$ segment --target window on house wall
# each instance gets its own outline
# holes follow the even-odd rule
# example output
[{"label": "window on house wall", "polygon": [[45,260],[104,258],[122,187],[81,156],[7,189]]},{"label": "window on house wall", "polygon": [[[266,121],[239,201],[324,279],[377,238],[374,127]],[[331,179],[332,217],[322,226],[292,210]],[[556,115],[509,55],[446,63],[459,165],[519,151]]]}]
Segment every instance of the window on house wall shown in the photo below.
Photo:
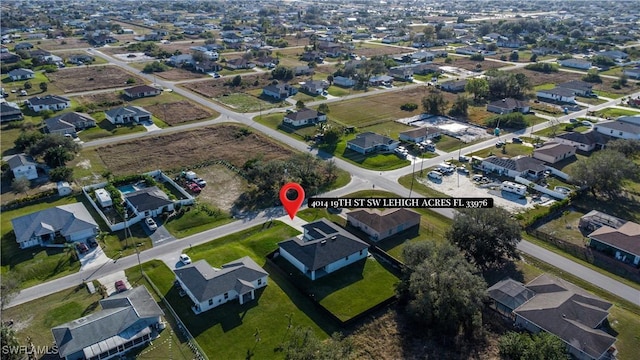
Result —
[{"label": "window on house wall", "polygon": [[209,299],[208,303],[210,306],[213,305],[213,299]]},{"label": "window on house wall", "polygon": [[362,255],[363,255],[363,250],[360,250],[359,254]]},{"label": "window on house wall", "polygon": [[228,293],[225,293],[224,295],[224,299],[228,299],[229,296]]},{"label": "window on house wall", "polygon": [[349,256],[345,257],[345,258],[346,262],[349,258]]},{"label": "window on house wall", "polygon": [[258,279],[257,283],[258,285],[262,285],[262,279]]}]

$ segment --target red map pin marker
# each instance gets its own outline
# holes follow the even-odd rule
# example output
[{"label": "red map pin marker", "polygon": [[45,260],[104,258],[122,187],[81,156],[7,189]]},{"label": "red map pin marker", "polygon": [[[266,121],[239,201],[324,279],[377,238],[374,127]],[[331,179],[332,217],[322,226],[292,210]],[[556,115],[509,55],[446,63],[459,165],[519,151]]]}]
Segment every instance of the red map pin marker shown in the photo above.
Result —
[{"label": "red map pin marker", "polygon": [[[297,183],[291,182],[284,185],[281,189],[279,195],[280,200],[292,221],[305,198],[305,193],[302,187]],[[289,190],[293,190],[298,193],[295,199],[291,200],[287,197],[287,193]]]}]

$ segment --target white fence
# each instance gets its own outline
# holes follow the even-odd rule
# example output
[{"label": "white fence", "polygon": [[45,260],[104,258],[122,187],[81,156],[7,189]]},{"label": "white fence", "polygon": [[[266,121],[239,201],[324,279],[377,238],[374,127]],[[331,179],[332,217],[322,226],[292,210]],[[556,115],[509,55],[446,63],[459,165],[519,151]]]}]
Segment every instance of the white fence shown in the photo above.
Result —
[{"label": "white fence", "polygon": [[540,192],[544,193],[553,197],[560,200],[564,199],[568,196],[566,195],[549,189],[536,184],[526,179],[516,175],[515,180],[517,182],[533,188],[534,189]]}]

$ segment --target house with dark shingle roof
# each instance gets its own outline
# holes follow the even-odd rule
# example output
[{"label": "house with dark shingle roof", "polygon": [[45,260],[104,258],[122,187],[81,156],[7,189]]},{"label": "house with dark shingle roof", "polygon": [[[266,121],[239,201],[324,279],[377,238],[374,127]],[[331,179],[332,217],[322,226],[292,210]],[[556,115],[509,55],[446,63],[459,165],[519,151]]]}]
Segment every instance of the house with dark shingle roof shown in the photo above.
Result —
[{"label": "house with dark shingle roof", "polygon": [[595,249],[606,253],[625,263],[632,264],[637,267],[640,266],[640,224],[630,221],[626,221],[594,210],[580,218],[580,227],[584,230],[595,229],[586,236],[589,238],[589,246]]},{"label": "house with dark shingle roof", "polygon": [[70,99],[62,96],[54,95],[47,95],[43,97],[34,97],[27,100],[26,102],[29,108],[36,112],[47,110],[56,111],[65,109],[71,107],[71,103]]},{"label": "house with dark shingle roof", "polygon": [[294,95],[298,92],[297,89],[289,84],[283,83],[277,83],[279,84],[274,84],[266,86],[262,90],[262,95],[272,98],[276,100],[283,100],[290,96]]},{"label": "house with dark shingle roof", "polygon": [[629,139],[636,139],[640,140],[640,124],[635,123],[621,120],[613,120],[615,121],[601,122],[594,126],[594,130],[602,134],[616,138]]},{"label": "house with dark shingle roof", "polygon": [[320,122],[326,122],[327,118],[326,114],[307,108],[303,108],[303,109],[293,112],[286,114],[283,119],[283,123],[293,126],[298,127],[303,126],[314,125]]},{"label": "house with dark shingle roof", "polygon": [[33,79],[35,76],[35,72],[29,69],[19,68],[20,69],[15,69],[10,71],[8,74],[12,81],[17,81],[22,80]]},{"label": "house with dark shingle roof", "polygon": [[124,195],[125,202],[129,208],[137,215],[142,214],[146,217],[154,217],[159,215],[164,212],[171,212],[174,208],[174,202],[170,200],[166,193],[156,186],[150,186],[152,187],[147,187],[128,193]]},{"label": "house with dark shingle roof", "polygon": [[587,97],[592,95],[593,84],[584,81],[578,80],[573,80],[563,83],[557,85],[558,88],[563,88],[571,90],[576,95]]},{"label": "house with dark shingle roof", "polygon": [[29,180],[35,179],[38,177],[37,170],[37,164],[31,156],[30,156],[23,153],[14,155],[7,159],[7,162],[14,175],[14,178],[25,178]]},{"label": "house with dark shingle roof", "polygon": [[114,124],[120,124],[139,123],[147,121],[151,121],[152,114],[141,107],[137,106],[125,106],[106,111],[105,114],[107,120]]},{"label": "house with dark shingle roof", "polygon": [[434,127],[419,127],[417,128],[399,133],[399,140],[403,141],[407,141],[415,143],[419,143],[441,136],[441,132],[440,128]]},{"label": "house with dark shingle roof", "polygon": [[488,104],[487,105],[487,111],[500,114],[506,114],[514,112],[519,112],[525,114],[530,111],[530,106],[528,102],[524,101],[517,100],[512,98],[505,98],[505,99],[494,101]]},{"label": "house with dark shingle roof", "polygon": [[279,255],[285,259],[312,280],[324,276],[367,257],[369,245],[345,230],[323,218],[303,226],[304,234],[300,237],[295,237],[279,243]]},{"label": "house with dark shingle roof", "polygon": [[369,235],[375,241],[381,240],[417,226],[420,224],[420,214],[412,210],[404,208],[386,209],[382,211],[375,209],[359,209],[347,213],[347,223],[357,228]]},{"label": "house with dark shingle roof", "polygon": [[249,257],[245,256],[239,259],[223,265],[220,269],[211,267],[204,259],[179,268],[174,271],[178,283],[194,303],[192,309],[197,315],[237,298],[241,305],[248,301],[255,300],[255,290],[266,286],[269,274]]},{"label": "house with dark shingle roof", "polygon": [[107,359],[117,357],[136,347],[143,346],[159,336],[159,332],[163,327],[161,319],[164,313],[144,286],[140,286],[121,293],[115,294],[99,301],[103,310],[55,327],[51,329],[60,358],[67,359]]},{"label": "house with dark shingle roof", "polygon": [[366,132],[356,135],[356,139],[349,140],[347,143],[347,148],[362,154],[374,153],[380,151],[387,152],[392,151],[399,146],[399,141],[392,139],[388,137],[371,132]]},{"label": "house with dark shingle roof", "polygon": [[63,237],[65,241],[70,242],[83,241],[89,238],[94,237],[98,234],[98,226],[86,208],[82,203],[72,203],[74,204],[62,205],[50,208],[15,218],[11,220],[16,239],[21,249],[39,245],[44,246],[53,242],[57,236]]},{"label": "house with dark shingle roof", "polygon": [[156,96],[161,94],[161,89],[147,85],[141,85],[135,86],[130,88],[124,89],[124,94],[128,97],[132,99]]},{"label": "house with dark shingle roof", "polygon": [[564,280],[544,274],[529,282],[526,287],[535,293],[534,297],[514,310],[516,317],[515,325],[533,332],[546,331],[558,337],[565,343],[570,354],[580,359],[605,359],[617,339],[603,330],[603,322],[608,318],[608,311],[613,305]]},{"label": "house with dark shingle roof", "polygon": [[597,131],[592,130],[583,133],[577,132],[569,132],[558,135],[552,141],[573,146],[582,151],[589,152],[603,148],[606,144],[612,138],[606,135],[600,133]]},{"label": "house with dark shingle roof", "polygon": [[521,155],[511,158],[507,158],[505,157],[501,158],[494,156],[486,157],[481,163],[481,169],[484,171],[491,171],[514,178],[517,176],[523,177],[527,177],[536,179],[543,175],[546,168],[543,162],[534,158]]},{"label": "house with dark shingle roof", "polygon": [[2,102],[0,105],[0,122],[12,121],[19,120],[23,120],[23,114],[20,108],[16,103],[10,102]]},{"label": "house with dark shingle roof", "polygon": [[76,131],[96,126],[95,120],[89,115],[85,113],[73,112],[65,113],[58,116],[46,119],[45,122],[47,132],[53,134],[63,134],[61,135],[69,134],[74,136],[76,135]]},{"label": "house with dark shingle roof", "polygon": [[508,278],[491,286],[487,291],[492,302],[490,307],[515,322],[515,315],[512,311],[517,308],[533,297],[536,294],[531,290],[527,288],[521,283],[510,278]]}]

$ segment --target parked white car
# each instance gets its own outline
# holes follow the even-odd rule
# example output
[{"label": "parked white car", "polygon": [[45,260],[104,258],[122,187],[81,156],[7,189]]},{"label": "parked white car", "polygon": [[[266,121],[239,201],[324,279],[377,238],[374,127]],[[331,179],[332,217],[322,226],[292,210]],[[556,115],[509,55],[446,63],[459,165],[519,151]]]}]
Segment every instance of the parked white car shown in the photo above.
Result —
[{"label": "parked white car", "polygon": [[153,231],[157,230],[158,227],[155,221],[151,218],[145,218],[145,224],[148,226],[149,230]]},{"label": "parked white car", "polygon": [[189,256],[186,254],[181,254],[180,256],[180,260],[183,264],[188,265],[186,264],[191,264],[191,260]]}]

